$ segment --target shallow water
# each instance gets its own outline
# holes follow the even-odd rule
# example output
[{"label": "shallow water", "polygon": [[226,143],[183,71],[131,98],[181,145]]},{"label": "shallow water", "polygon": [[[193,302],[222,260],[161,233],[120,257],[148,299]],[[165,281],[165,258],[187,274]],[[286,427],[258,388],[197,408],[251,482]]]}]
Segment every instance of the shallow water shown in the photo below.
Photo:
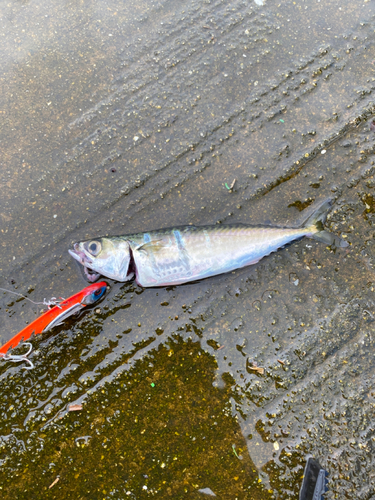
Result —
[{"label": "shallow water", "polygon": [[[258,265],[203,281],[176,287],[143,290],[134,283],[114,283],[102,303],[59,327],[33,339],[35,371],[4,363],[0,367],[0,488],[5,498],[207,498],[210,492],[221,498],[297,499],[307,455],[316,456],[329,473],[329,498],[372,498],[374,491],[374,297],[375,289],[373,224],[375,209],[373,94],[375,78],[374,9],[372,2],[306,2],[282,4],[267,0],[263,5],[246,2],[146,2],[118,6],[118,2],[10,2],[0,8],[1,97],[0,226],[1,236],[0,285],[39,301],[52,296],[68,297],[86,285],[67,249],[75,241],[106,234],[123,234],[182,224],[248,223],[299,224],[328,196],[335,200],[326,228],[347,239],[351,247],[336,252],[313,240],[302,240],[262,260]],[[40,313],[40,307],[0,292],[0,343],[4,343]],[[68,411],[72,404],[83,404],[81,411]]]}]

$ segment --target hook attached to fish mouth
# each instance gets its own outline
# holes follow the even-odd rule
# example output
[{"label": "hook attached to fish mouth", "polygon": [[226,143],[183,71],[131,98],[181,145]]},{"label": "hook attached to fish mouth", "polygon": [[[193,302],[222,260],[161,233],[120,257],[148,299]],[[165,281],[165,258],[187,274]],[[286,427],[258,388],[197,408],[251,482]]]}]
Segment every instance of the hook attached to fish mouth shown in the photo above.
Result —
[{"label": "hook attached to fish mouth", "polygon": [[2,359],[6,361],[16,362],[20,362],[25,361],[30,366],[26,366],[22,367],[23,369],[30,370],[34,368],[34,365],[31,360],[30,360],[26,357],[31,353],[33,348],[31,343],[29,342],[24,342],[23,346],[24,345],[28,345],[29,349],[26,353],[22,355],[2,354],[1,355]]}]

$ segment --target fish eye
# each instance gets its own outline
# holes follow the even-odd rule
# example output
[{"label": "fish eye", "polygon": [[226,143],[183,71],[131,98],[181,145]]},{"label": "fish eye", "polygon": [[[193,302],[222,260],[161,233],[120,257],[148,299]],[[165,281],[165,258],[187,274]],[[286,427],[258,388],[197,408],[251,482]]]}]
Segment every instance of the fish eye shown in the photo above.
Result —
[{"label": "fish eye", "polygon": [[101,245],[99,241],[92,241],[87,244],[87,249],[93,256],[97,256],[100,253],[101,249]]}]

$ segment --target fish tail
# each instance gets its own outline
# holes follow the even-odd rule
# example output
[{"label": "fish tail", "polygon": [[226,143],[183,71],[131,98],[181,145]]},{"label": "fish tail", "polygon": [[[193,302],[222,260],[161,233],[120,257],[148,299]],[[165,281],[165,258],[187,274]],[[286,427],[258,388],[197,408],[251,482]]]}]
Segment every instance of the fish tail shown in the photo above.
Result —
[{"label": "fish tail", "polygon": [[327,217],[327,214],[330,209],[332,205],[332,200],[327,200],[306,220],[302,227],[306,228],[308,232],[306,236],[331,246],[332,245],[336,247],[346,247],[350,244],[338,236],[325,230],[323,225]]}]

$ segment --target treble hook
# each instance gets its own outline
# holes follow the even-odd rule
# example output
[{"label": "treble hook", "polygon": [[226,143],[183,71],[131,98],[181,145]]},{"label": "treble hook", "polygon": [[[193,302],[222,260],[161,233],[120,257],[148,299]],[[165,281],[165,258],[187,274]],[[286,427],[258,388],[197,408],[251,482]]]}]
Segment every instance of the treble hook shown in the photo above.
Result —
[{"label": "treble hook", "polygon": [[30,365],[22,367],[23,369],[30,370],[34,368],[34,365],[31,360],[30,361],[27,357],[31,352],[33,348],[31,343],[25,341],[23,345],[28,345],[29,349],[25,354],[21,355],[15,355],[9,354],[1,355],[2,357],[5,361],[20,362],[24,361]]},{"label": "treble hook", "polygon": [[56,297],[52,297],[50,300],[46,300],[45,297],[42,304],[48,307],[48,309],[50,309],[54,306],[56,306],[60,309],[62,309],[61,305],[60,305],[65,299],[61,297],[58,300]]}]

